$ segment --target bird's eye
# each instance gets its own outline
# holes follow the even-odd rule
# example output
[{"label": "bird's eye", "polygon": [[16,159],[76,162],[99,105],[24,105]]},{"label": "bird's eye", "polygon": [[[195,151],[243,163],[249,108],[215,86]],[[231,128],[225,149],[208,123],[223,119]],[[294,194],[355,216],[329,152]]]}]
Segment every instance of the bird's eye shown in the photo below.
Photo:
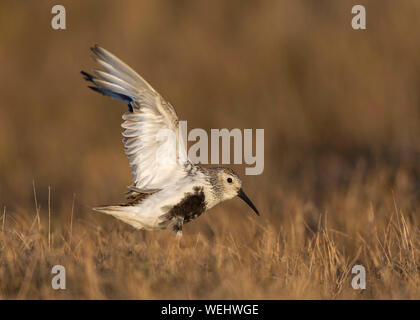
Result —
[{"label": "bird's eye", "polygon": [[230,183],[232,183],[232,179],[229,177],[228,179],[227,177],[227,182]]}]

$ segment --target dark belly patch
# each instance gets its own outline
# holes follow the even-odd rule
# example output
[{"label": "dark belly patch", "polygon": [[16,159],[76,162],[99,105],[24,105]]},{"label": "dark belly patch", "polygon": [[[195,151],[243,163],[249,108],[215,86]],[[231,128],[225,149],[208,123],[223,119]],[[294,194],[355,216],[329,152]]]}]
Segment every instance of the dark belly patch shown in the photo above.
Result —
[{"label": "dark belly patch", "polygon": [[[166,214],[161,217],[165,220],[168,221],[178,217],[183,219],[183,223],[186,223],[198,217],[205,211],[206,207],[205,197],[204,192],[202,187],[195,187],[193,193],[186,193],[184,198],[176,205],[171,208]],[[161,222],[164,224],[166,222]]]}]

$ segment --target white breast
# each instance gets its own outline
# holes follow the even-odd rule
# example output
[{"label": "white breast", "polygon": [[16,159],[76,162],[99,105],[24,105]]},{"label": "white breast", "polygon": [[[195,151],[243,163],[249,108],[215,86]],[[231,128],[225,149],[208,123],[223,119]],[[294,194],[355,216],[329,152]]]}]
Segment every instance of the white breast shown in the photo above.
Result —
[{"label": "white breast", "polygon": [[[178,204],[189,194],[193,193],[195,187],[203,187],[206,202],[208,198],[211,206],[215,204],[207,183],[199,174],[195,176],[188,176],[182,179],[160,191],[151,195],[139,204],[134,206],[120,207],[124,212],[123,214],[125,219],[121,218],[121,214],[116,215],[112,213],[111,214],[140,229],[161,229],[163,226],[159,224],[163,221],[160,217],[165,214]],[[129,222],[126,220],[131,220],[136,223]]]}]

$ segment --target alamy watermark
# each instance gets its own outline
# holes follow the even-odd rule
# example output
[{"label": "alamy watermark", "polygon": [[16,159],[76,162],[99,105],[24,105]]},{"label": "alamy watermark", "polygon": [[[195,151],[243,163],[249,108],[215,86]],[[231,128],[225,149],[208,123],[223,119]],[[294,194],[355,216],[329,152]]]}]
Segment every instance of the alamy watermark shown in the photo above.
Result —
[{"label": "alamy watermark", "polygon": [[51,271],[52,274],[56,275],[52,278],[51,285],[54,290],[65,290],[66,288],[66,271],[64,266],[60,265],[54,265]]},{"label": "alamy watermark", "polygon": [[51,10],[51,13],[54,14],[54,15],[51,21],[51,27],[55,30],[65,30],[66,28],[66,10],[64,6],[62,5],[54,5]]},{"label": "alamy watermark", "polygon": [[352,14],[355,14],[351,21],[352,28],[355,30],[366,30],[366,10],[364,6],[362,5],[354,5],[351,10]]},{"label": "alamy watermark", "polygon": [[[195,164],[231,164],[231,154],[233,149],[233,163],[250,165],[245,168],[245,175],[259,175],[263,173],[264,169],[264,129],[256,129],[254,139],[253,129],[245,129],[243,130],[236,128],[230,130],[226,129],[211,129],[209,138],[207,131],[200,128],[196,128],[188,132],[187,127],[187,121],[179,121],[179,139],[177,139],[177,133],[169,129],[160,129],[156,135],[156,141],[161,143],[156,152],[156,161],[163,167],[167,165],[173,165],[178,161],[182,163],[188,157]],[[195,142],[187,152],[187,142]],[[233,148],[231,148],[232,138],[233,140]],[[211,155],[209,159],[209,151],[211,151]],[[253,147],[255,144],[255,153]]]},{"label": "alamy watermark", "polygon": [[353,289],[358,290],[362,290],[366,289],[366,270],[364,266],[360,265],[354,265],[352,269],[352,274],[356,274],[355,275],[352,279],[352,280],[351,284]]}]

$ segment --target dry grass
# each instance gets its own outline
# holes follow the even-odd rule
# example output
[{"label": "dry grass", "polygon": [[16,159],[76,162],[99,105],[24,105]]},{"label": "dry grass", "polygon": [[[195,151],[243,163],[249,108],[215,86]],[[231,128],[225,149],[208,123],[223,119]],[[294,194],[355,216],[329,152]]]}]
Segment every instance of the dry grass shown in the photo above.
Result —
[{"label": "dry grass", "polygon": [[[80,299],[85,298],[284,298],[419,299],[420,139],[420,72],[419,3],[411,1],[364,1],[368,14],[368,31],[357,32],[350,29],[351,1],[211,1],[127,1],[122,2],[106,1],[64,1],[68,14],[68,30],[61,32],[50,29],[51,2],[2,1],[0,5],[0,63],[2,69],[0,125],[0,298]],[[244,177],[244,189],[263,214],[259,218],[239,199],[221,205],[186,226],[180,247],[170,232],[140,232],[112,218],[90,211],[92,206],[120,202],[130,176],[119,135],[119,125],[124,106],[87,91],[78,71],[92,66],[87,48],[97,42],[121,57],[148,79],[176,107],[181,120],[188,119],[188,128],[265,128],[265,172],[260,176]],[[51,267],[57,264],[65,265],[67,273],[67,290],[57,292],[51,288]],[[367,290],[357,292],[351,288],[351,267],[360,263],[367,269]]]},{"label": "dry grass", "polygon": [[[3,298],[208,298],[272,299],[277,298],[419,298],[419,253],[420,247],[418,221],[418,213],[407,200],[407,176],[401,171],[394,189],[383,190],[383,180],[389,178],[386,171],[379,170],[375,177],[356,182],[341,191],[331,191],[330,198],[322,212],[312,203],[304,200],[298,191],[278,191],[257,200],[264,215],[261,219],[255,218],[245,204],[238,201],[218,207],[199,220],[186,226],[185,235],[180,246],[170,232],[139,232],[109,217],[104,217],[81,208],[74,209],[74,219],[70,209],[58,214],[52,210],[51,234],[49,230],[48,207],[24,212],[8,212],[6,207],[3,216],[4,226],[0,235],[0,278],[7,280],[0,283],[0,292]],[[67,271],[67,290],[58,293],[50,288],[51,269],[54,264],[63,264]],[[362,264],[367,270],[367,289],[362,292],[351,289],[351,268],[356,264]]]}]

